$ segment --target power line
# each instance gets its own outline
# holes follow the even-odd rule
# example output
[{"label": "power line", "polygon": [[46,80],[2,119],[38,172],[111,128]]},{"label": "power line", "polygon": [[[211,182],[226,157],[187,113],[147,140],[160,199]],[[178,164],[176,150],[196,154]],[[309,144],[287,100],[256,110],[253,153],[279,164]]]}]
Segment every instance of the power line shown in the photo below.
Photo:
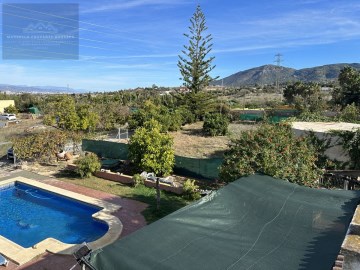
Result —
[{"label": "power line", "polygon": [[[79,54],[79,57],[86,57],[82,58],[77,59],[71,58],[62,58],[54,56],[53,57],[49,57],[41,55],[41,58],[37,58],[39,60],[49,60],[74,61],[87,62],[104,65],[105,64],[109,64],[109,62],[100,61],[96,61],[91,59],[86,59],[86,58],[87,57],[91,57],[91,56],[84,56],[86,55],[80,56]],[[24,56],[33,57],[33,54],[30,54],[32,52],[47,53],[51,52],[50,53],[59,55],[70,56],[76,56],[78,55],[55,52],[41,50],[25,49],[24,49],[17,49],[18,51],[16,52],[18,56]],[[37,59],[35,58],[30,58],[26,59],[8,59],[11,60],[32,60]],[[116,65],[114,66],[119,65],[119,68],[123,68],[121,64],[113,63],[113,59],[110,64]],[[14,48],[0,45],[0,48],[9,48],[13,49]],[[22,51],[30,51],[29,54],[28,54]],[[140,67],[140,68],[145,67],[146,67],[146,65],[144,66]],[[139,66],[135,67],[139,68]]]},{"label": "power line", "polygon": [[[2,4],[24,10],[30,11],[34,13],[34,12],[54,17],[66,19],[67,20],[79,22],[101,28],[107,29],[121,33],[131,33],[128,31],[122,31],[116,28],[115,28],[104,26],[97,24],[89,23],[84,21],[78,20],[73,19],[60,16],[49,13],[41,12],[35,10],[23,8],[7,4]],[[68,27],[86,31],[103,34],[111,35],[115,35],[118,37],[116,34],[109,33],[105,33],[102,31],[98,31],[85,28],[78,27],[67,25],[66,25],[55,23],[51,21],[42,20],[31,17],[22,16],[4,12],[2,12],[2,14],[6,14],[12,16],[23,18],[31,19],[59,25],[66,26]],[[147,42],[147,40],[138,39],[136,38],[122,37],[122,39],[141,42]]]},{"label": "power line", "polygon": [[[63,42],[56,40],[54,40],[46,39],[46,42],[54,42],[58,44],[70,44],[77,45],[81,47],[85,47],[87,48],[104,50],[116,52],[124,52],[121,50],[115,50],[103,47],[93,46],[79,44],[77,42]],[[117,43],[106,42],[95,40],[82,38],[78,37],[79,40],[85,40],[89,41],[100,42],[111,45],[120,45]],[[10,27],[12,28],[23,29],[22,27],[13,26],[9,25],[0,24],[0,25]]]},{"label": "power line", "polygon": [[125,33],[129,33],[129,31],[119,30],[119,29],[101,25],[88,22],[80,20],[77,20],[61,16],[52,14],[51,13],[47,13],[21,7],[15,5],[11,5],[7,3],[4,3],[3,6],[8,6],[19,9],[29,11],[35,12],[41,14],[63,19],[73,21],[78,22],[89,25],[106,29],[114,30],[115,31]]}]

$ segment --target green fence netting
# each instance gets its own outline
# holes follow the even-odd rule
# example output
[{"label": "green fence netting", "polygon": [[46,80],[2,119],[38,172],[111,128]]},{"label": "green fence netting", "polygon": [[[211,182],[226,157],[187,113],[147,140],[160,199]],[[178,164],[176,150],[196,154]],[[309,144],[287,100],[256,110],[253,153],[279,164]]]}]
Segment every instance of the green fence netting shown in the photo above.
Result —
[{"label": "green fence netting", "polygon": [[[175,161],[174,172],[180,175],[184,176],[201,178],[206,179],[213,179],[218,178],[219,171],[218,167],[222,164],[223,160],[222,158],[202,159],[184,157],[180,156],[175,156]],[[95,140],[85,140],[85,138],[82,142],[82,150],[85,151],[93,152],[103,157],[111,159],[117,159],[128,160],[128,145],[123,143],[111,142],[107,141]]]},{"label": "green fence netting", "polygon": [[277,270],[281,269],[292,270],[330,270],[337,256],[360,197],[360,192],[354,191],[311,189],[263,175],[253,175],[238,180],[190,205],[175,212],[112,244],[93,254],[91,262],[97,270],[145,270],[150,269],[163,270],[197,270],[202,269],[213,270],[226,269]]},{"label": "green fence netting", "polygon": [[240,120],[243,121],[253,121],[258,122],[263,120],[263,115],[261,114],[241,114],[240,116]]},{"label": "green fence netting", "polygon": [[[263,121],[264,117],[262,114],[242,114],[239,116],[241,121],[247,121],[258,122]],[[274,123],[278,123],[287,119],[292,116],[278,115],[273,115],[268,117],[269,122]]]},{"label": "green fence netting", "polygon": [[113,159],[117,159],[126,160],[128,159],[128,145],[123,143],[119,143],[107,141],[93,140],[89,140],[83,139],[82,142],[82,150],[85,151],[93,152],[102,157]]},{"label": "green fence netting", "polygon": [[290,117],[288,116],[270,116],[269,119],[270,122],[273,123],[279,123],[288,119]]},{"label": "green fence netting", "polygon": [[175,161],[174,172],[180,175],[208,179],[213,179],[218,178],[219,174],[219,167],[223,162],[223,158],[201,159],[184,157],[180,156],[175,156]]}]

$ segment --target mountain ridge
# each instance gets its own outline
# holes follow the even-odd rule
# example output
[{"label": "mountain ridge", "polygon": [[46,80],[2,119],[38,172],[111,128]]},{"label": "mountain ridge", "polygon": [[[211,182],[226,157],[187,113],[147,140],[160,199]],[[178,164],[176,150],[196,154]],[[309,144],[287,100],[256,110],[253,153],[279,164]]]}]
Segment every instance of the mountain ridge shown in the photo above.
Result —
[{"label": "mountain ridge", "polygon": [[66,87],[52,86],[38,86],[18,85],[4,84],[0,84],[0,92],[21,93],[44,93],[42,94],[50,93],[54,94],[71,93],[82,93],[87,92],[86,90],[82,89],[75,89]]},{"label": "mountain ridge", "polygon": [[246,86],[258,84],[266,85],[275,84],[278,77],[279,83],[284,83],[297,81],[312,82],[325,82],[336,81],[341,70],[344,66],[349,66],[360,70],[360,63],[339,63],[335,64],[331,64],[301,69],[272,65],[264,65],[237,72],[231,75],[218,80],[213,83],[213,85],[221,85],[235,87]]}]

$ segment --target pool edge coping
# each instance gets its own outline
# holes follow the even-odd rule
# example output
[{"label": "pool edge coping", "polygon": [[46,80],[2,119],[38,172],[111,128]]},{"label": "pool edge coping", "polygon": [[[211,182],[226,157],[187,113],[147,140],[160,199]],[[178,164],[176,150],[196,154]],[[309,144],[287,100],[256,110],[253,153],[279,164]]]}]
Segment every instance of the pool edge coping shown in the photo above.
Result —
[{"label": "pool edge coping", "polygon": [[[10,179],[0,181],[0,186],[2,186],[17,182],[27,184],[35,187],[67,198],[73,200],[100,208],[98,212],[94,213],[91,217],[107,224],[109,228],[107,232],[100,238],[92,242],[87,243],[91,249],[98,249],[114,242],[120,237],[123,227],[121,221],[115,216],[111,214],[121,208],[121,206],[74,192],[47,184],[45,184],[39,181],[23,177],[17,177],[17,176]],[[25,263],[46,252],[68,255],[73,253],[81,244],[67,244],[53,238],[48,238],[40,242],[29,248],[25,248],[0,235],[0,253],[11,260],[20,265],[25,264]]]}]

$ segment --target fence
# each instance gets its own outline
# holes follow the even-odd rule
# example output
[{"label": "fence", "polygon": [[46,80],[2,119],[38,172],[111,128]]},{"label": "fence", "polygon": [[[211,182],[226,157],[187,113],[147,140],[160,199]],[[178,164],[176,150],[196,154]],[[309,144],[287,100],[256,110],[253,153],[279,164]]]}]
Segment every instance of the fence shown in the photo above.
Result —
[{"label": "fence", "polygon": [[[223,158],[202,159],[184,157],[175,155],[175,161],[174,172],[180,175],[184,176],[200,178],[212,180],[219,177],[219,166],[223,163]],[[111,159],[115,159],[128,160],[128,145],[124,143],[111,142],[107,141],[93,140],[85,140],[85,138],[82,142],[82,150],[85,151],[93,152],[100,156]]]},{"label": "fence", "polygon": [[128,159],[128,145],[124,143],[119,143],[107,141],[93,140],[89,140],[83,139],[82,142],[82,150],[85,151],[93,152],[102,157],[113,159],[117,159],[126,160]]},{"label": "fence", "polygon": [[333,172],[329,171],[323,175],[319,182],[322,187],[330,188],[334,188],[348,190],[360,190],[360,182],[358,181],[358,177],[360,173],[359,171],[335,171]]},{"label": "fence", "polygon": [[219,177],[219,166],[223,163],[223,159],[221,158],[203,159],[183,157],[181,156],[175,156],[175,163],[174,172],[180,175],[199,178],[210,179],[214,179]]}]

